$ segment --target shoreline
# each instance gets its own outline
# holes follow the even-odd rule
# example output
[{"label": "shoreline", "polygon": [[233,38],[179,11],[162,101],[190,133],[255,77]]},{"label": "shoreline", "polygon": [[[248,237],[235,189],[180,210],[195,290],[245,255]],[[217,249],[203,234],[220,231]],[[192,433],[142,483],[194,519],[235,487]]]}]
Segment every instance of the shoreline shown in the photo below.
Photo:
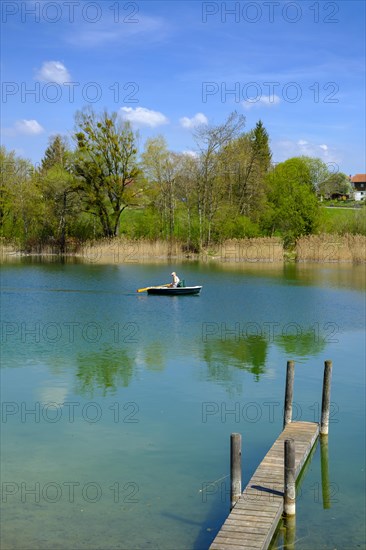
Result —
[{"label": "shoreline", "polygon": [[6,263],[24,258],[41,258],[59,261],[77,260],[82,263],[101,264],[159,263],[178,262],[193,262],[248,265],[255,264],[323,263],[366,264],[366,237],[362,235],[343,235],[321,234],[299,238],[293,251],[284,250],[282,238],[274,237],[268,237],[244,239],[232,239],[203,249],[200,253],[187,251],[181,243],[175,242],[138,240],[134,241],[121,238],[69,245],[69,249],[64,255],[50,246],[39,247],[37,250],[23,251],[13,245],[5,243],[0,243],[0,263]]}]

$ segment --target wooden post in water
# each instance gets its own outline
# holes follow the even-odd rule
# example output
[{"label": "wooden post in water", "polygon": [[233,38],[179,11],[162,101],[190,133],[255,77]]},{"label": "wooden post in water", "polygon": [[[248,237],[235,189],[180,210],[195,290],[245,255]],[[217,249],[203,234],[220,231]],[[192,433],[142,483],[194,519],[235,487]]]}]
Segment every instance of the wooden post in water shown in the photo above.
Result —
[{"label": "wooden post in water", "polygon": [[329,429],[329,423],[330,401],[330,389],[331,385],[332,365],[332,361],[326,360],[324,367],[323,389],[322,398],[321,420],[320,427],[320,435],[328,435]]},{"label": "wooden post in water", "polygon": [[284,443],[284,514],[290,516],[295,515],[296,509],[296,490],[295,483],[296,479],[295,470],[295,441],[292,439],[286,439]]},{"label": "wooden post in water", "polygon": [[287,361],[286,383],[285,396],[284,415],[283,430],[286,426],[286,425],[292,421],[292,407],[293,395],[294,375],[294,371],[295,365],[294,361]]},{"label": "wooden post in water", "polygon": [[322,493],[323,503],[323,508],[327,509],[331,508],[331,494],[330,490],[329,469],[328,443],[328,437],[323,435],[320,439],[320,445],[321,467]]},{"label": "wooden post in water", "polygon": [[241,449],[242,443],[242,439],[241,434],[237,433],[232,433],[230,441],[230,469],[231,491],[231,509],[234,507],[241,494],[242,490],[241,462],[241,457],[242,453]]},{"label": "wooden post in water", "polygon": [[296,532],[296,514],[291,516],[286,516],[284,519],[284,550],[295,550]]}]

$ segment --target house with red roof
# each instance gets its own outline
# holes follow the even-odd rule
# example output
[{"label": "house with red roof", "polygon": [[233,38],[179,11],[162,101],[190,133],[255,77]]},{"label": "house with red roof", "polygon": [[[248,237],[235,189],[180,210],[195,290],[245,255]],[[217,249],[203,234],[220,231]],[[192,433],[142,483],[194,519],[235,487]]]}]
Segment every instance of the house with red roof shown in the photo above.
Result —
[{"label": "house with red roof", "polygon": [[360,201],[365,200],[366,196],[366,174],[357,174],[353,176],[350,179],[354,194],[354,200],[356,201]]}]

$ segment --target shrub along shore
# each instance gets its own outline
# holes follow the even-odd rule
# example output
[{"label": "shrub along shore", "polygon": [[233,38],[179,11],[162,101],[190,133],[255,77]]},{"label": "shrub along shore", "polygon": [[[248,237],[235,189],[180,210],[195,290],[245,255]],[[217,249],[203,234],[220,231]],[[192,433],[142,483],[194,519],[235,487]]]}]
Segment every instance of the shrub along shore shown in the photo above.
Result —
[{"label": "shrub along shore", "polygon": [[270,263],[290,261],[307,262],[333,262],[366,263],[366,237],[362,235],[351,235],[322,234],[300,237],[296,242],[295,247],[290,250],[285,249],[283,239],[276,237],[271,237],[236,239],[227,240],[220,244],[214,244],[209,247],[203,248],[201,252],[188,251],[184,244],[177,241],[150,240],[144,239],[134,240],[123,238],[105,239],[80,243],[73,241],[68,242],[64,254],[60,255],[58,247],[37,245],[23,250],[14,245],[4,242],[0,244],[0,261],[6,261],[23,256],[34,256],[75,257],[87,263],[102,263],[119,264],[157,261],[184,260],[253,263],[257,262]]}]

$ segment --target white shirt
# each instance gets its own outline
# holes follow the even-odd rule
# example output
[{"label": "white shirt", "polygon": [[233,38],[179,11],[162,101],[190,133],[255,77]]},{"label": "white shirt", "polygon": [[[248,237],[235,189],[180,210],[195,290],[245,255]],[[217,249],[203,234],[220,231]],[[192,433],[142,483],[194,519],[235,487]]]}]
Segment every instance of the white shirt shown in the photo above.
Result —
[{"label": "white shirt", "polygon": [[177,286],[180,281],[179,277],[176,274],[172,276],[173,278],[173,286],[176,287],[177,287]]}]

